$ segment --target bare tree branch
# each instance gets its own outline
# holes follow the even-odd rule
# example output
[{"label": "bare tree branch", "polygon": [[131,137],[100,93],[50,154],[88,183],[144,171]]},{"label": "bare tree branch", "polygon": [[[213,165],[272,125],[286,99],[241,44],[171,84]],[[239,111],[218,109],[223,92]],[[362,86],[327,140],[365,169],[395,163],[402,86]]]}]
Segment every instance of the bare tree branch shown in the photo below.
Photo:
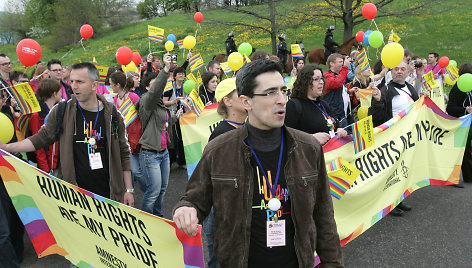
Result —
[{"label": "bare tree branch", "polygon": [[270,18],[254,12],[247,10],[239,8],[238,8],[229,7],[225,9],[227,10],[238,13],[242,13],[244,14],[253,16],[257,18],[265,20],[270,21]]}]

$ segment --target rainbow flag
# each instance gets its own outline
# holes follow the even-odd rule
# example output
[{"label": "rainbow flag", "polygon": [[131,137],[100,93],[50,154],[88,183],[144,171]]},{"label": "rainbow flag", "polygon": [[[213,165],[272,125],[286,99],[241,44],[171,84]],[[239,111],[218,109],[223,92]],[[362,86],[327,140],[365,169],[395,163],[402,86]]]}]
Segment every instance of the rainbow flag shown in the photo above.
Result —
[{"label": "rainbow flag", "polygon": [[300,44],[291,44],[291,51],[292,57],[304,57],[303,53],[299,45]]},{"label": "rainbow flag", "polygon": [[358,54],[356,59],[359,65],[360,66],[361,66],[362,71],[364,71],[368,68],[370,68],[370,66],[365,49],[363,48]]},{"label": "rainbow flag", "polygon": [[180,50],[184,49],[183,43],[184,41],[184,39],[179,39],[181,40],[177,40],[177,42],[179,49]]},{"label": "rainbow flag", "polygon": [[368,116],[368,117],[361,120],[352,124],[352,136],[354,140],[353,145],[354,143],[354,151],[356,154],[369,147],[375,144],[373,131],[373,127],[372,116]]},{"label": "rainbow flag", "polygon": [[180,104],[182,104],[182,106],[185,106],[183,107],[189,110],[192,111],[192,107],[190,103],[189,104],[188,100],[184,99],[182,99],[180,100]]},{"label": "rainbow flag", "polygon": [[96,66],[99,72],[99,81],[100,85],[105,85],[109,67],[103,66]]},{"label": "rainbow flag", "polygon": [[430,84],[425,81],[423,81],[422,86],[422,90],[430,92],[432,91],[432,88]]},{"label": "rainbow flag", "polygon": [[200,53],[195,53],[189,60],[189,69],[191,73],[192,73],[204,67],[205,65],[201,56]]},{"label": "rainbow flag", "polygon": [[198,94],[196,90],[194,88],[190,94],[187,99],[188,99],[188,102],[192,109],[196,114],[199,117],[205,107]]},{"label": "rainbow flag", "polygon": [[326,165],[328,178],[329,178],[329,182],[332,196],[337,199],[340,200],[342,197],[360,175],[361,171],[342,158],[338,158],[331,162]]},{"label": "rainbow flag", "polygon": [[434,75],[432,71],[432,70],[423,76],[424,81],[423,84],[424,87],[426,82],[426,88],[423,89],[430,91],[434,88],[438,87],[438,86],[435,79],[434,80]]},{"label": "rainbow flag", "polygon": [[135,107],[130,98],[127,98],[118,108],[119,112],[120,111],[124,118],[125,123],[125,127],[128,127],[137,117],[138,119],[138,113]]},{"label": "rainbow flag", "polygon": [[[29,84],[30,83],[21,83],[23,84],[18,84],[12,87],[6,86],[7,90],[11,90],[10,91],[17,102],[20,110],[21,114],[25,115],[41,111],[41,108],[37,99],[34,92]],[[5,85],[2,84],[2,88],[5,88]]]},{"label": "rainbow flag", "polygon": [[247,55],[245,53],[243,56],[243,67],[248,63],[252,62],[251,61]]},{"label": "rainbow flag", "polygon": [[150,41],[153,41],[157,42],[162,43],[164,38],[164,29],[148,25],[148,37]]},{"label": "rainbow flag", "polygon": [[165,93],[173,89],[173,79],[172,81],[171,77],[168,77],[163,93]]},{"label": "rainbow flag", "polygon": [[232,72],[232,71],[229,66],[227,62],[222,62],[224,63],[220,63],[220,65],[222,69],[225,74]]},{"label": "rainbow flag", "polygon": [[396,42],[397,44],[401,39],[398,35],[394,33],[393,28],[392,30],[389,34],[388,41],[388,43]]},{"label": "rainbow flag", "polygon": [[22,132],[23,136],[26,136],[26,133],[28,129],[30,119],[28,115],[25,115],[21,114],[16,120],[15,118],[17,128]]},{"label": "rainbow flag", "polygon": [[200,84],[201,86],[203,83],[201,75],[199,71],[197,73],[197,87],[198,89]]},{"label": "rainbow flag", "polygon": [[450,80],[455,82],[458,78],[459,77],[458,72],[458,68],[456,66],[450,65],[446,67],[446,74],[449,76]]}]

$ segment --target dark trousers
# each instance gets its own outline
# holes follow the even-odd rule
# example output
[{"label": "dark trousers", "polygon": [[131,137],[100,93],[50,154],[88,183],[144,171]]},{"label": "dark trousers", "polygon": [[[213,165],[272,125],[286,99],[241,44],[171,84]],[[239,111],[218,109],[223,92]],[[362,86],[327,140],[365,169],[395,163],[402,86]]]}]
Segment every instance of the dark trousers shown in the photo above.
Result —
[{"label": "dark trousers", "polygon": [[472,138],[469,136],[467,139],[463,158],[462,167],[462,173],[464,182],[472,182],[472,151],[471,144]]},{"label": "dark trousers", "polygon": [[180,126],[180,125],[181,124],[177,123],[173,126],[173,140],[172,138],[173,148],[168,150],[170,151],[169,152],[171,164],[174,162],[178,162],[178,165],[186,165],[186,163],[184,149]]}]

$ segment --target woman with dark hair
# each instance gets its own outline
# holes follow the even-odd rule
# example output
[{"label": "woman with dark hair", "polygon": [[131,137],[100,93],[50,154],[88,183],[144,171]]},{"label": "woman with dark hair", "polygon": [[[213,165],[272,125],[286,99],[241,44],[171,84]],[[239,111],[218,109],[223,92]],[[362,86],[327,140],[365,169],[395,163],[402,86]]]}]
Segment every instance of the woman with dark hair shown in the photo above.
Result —
[{"label": "woman with dark hair", "polygon": [[218,84],[217,75],[211,72],[204,72],[202,75],[202,80],[203,84],[200,86],[199,91],[199,95],[202,101],[205,105],[206,106],[215,102],[215,91],[217,87]]},{"label": "woman with dark hair", "polygon": [[297,76],[297,75],[305,65],[305,61],[304,58],[300,57],[297,57],[293,59],[293,61],[294,67],[291,72],[291,76]]},{"label": "woman with dark hair", "polygon": [[298,75],[294,85],[293,91],[291,95],[291,99],[287,102],[286,111],[285,124],[290,127],[312,134],[321,144],[325,144],[330,138],[334,137],[336,133],[341,137],[347,136],[347,132],[341,128],[337,129],[337,123],[328,104],[321,99],[324,86],[324,79],[322,71],[320,67],[313,64],[309,64],[302,68]]},{"label": "woman with dark hair", "polygon": [[[456,117],[460,117],[472,113],[472,96],[471,92],[464,92],[458,89],[457,82],[451,89],[449,97],[449,101],[446,108],[446,112],[450,115]],[[462,171],[463,181],[468,183],[472,182],[472,148],[471,144],[472,138],[472,128],[470,128],[467,140],[461,169]],[[461,65],[459,69],[459,76],[466,73],[472,73],[472,63],[468,62]]]}]

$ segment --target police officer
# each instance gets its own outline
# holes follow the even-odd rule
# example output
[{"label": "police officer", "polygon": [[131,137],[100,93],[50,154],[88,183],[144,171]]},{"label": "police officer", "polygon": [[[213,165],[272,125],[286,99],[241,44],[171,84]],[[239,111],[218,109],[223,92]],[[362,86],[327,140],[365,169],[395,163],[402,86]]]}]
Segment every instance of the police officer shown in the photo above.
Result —
[{"label": "police officer", "polygon": [[333,31],[335,30],[335,26],[331,25],[332,26],[329,26],[327,31],[325,34],[325,40],[324,44],[325,50],[325,60],[333,53],[337,53],[337,51],[336,47],[339,46],[334,40],[333,37]]},{"label": "police officer", "polygon": [[286,35],[283,33],[279,35],[279,40],[278,51],[277,55],[284,69],[288,58],[289,51],[287,50],[287,46],[285,41],[286,39]]},{"label": "police officer", "polygon": [[226,57],[228,57],[232,52],[236,52],[237,50],[237,48],[234,39],[234,35],[231,31],[228,35],[228,38],[226,40]]}]

